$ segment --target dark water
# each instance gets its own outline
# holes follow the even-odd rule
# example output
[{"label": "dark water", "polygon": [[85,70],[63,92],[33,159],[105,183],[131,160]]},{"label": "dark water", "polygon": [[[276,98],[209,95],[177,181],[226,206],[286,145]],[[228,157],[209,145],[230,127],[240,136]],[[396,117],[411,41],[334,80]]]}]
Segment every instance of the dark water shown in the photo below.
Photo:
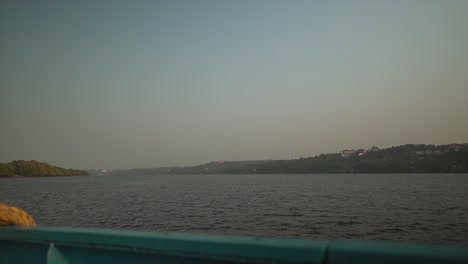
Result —
[{"label": "dark water", "polygon": [[103,176],[43,178],[16,178],[0,179],[0,201],[23,208],[31,213],[41,226],[95,227],[161,231],[180,231],[274,237],[322,239],[335,239],[344,238],[468,245],[468,175],[454,174],[398,175],[193,175],[171,176],[127,176],[109,177]]}]

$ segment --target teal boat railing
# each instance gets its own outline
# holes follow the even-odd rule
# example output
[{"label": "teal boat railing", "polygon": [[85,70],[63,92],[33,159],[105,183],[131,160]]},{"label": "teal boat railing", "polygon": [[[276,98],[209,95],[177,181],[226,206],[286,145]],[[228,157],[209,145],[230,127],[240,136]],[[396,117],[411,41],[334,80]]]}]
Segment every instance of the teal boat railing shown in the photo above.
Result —
[{"label": "teal boat railing", "polygon": [[460,246],[426,245],[388,242],[344,240],[324,241],[246,237],[160,232],[147,232],[119,230],[71,228],[30,227],[0,227],[0,263],[44,263],[48,264],[137,263],[254,263],[328,263],[332,264],[359,263],[409,263],[468,263],[468,248]]}]

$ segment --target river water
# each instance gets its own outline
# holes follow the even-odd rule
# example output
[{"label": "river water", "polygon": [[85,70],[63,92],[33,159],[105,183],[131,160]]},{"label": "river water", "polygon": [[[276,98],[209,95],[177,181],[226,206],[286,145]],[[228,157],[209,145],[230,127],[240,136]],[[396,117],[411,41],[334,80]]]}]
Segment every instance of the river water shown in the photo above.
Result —
[{"label": "river water", "polygon": [[168,231],[292,238],[325,239],[359,239],[468,245],[468,174],[385,174],[375,175],[344,174],[336,175],[148,175],[24,178],[0,178],[0,202],[20,207],[31,213],[40,226],[89,227],[160,231]]}]

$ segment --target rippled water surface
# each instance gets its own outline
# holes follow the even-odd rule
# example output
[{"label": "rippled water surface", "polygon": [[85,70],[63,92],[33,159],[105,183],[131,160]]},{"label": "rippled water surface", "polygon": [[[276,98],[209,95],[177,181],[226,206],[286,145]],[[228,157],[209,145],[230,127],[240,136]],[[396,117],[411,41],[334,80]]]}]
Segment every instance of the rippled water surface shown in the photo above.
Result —
[{"label": "rippled water surface", "polygon": [[219,175],[111,176],[25,178],[0,178],[0,201],[23,208],[35,217],[40,226],[95,227],[161,231],[180,231],[274,237],[322,239],[335,239],[344,238],[468,245],[468,174],[359,175]]}]

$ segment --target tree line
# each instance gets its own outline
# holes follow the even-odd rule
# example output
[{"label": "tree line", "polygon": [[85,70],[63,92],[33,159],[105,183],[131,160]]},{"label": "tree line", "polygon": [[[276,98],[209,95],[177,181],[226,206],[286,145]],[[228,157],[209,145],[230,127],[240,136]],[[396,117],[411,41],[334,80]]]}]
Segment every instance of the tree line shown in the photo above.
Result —
[{"label": "tree line", "polygon": [[322,154],[314,157],[286,160],[246,161],[218,162],[212,162],[196,166],[180,167],[169,167],[146,169],[134,169],[127,171],[123,171],[116,173],[125,174],[146,174],[150,175],[159,174],[314,174],[337,173],[468,173],[468,144],[434,145],[420,145],[408,144],[366,153],[362,155],[353,155],[350,157],[344,157],[338,153],[332,154]]},{"label": "tree line", "polygon": [[26,176],[75,176],[88,175],[88,172],[84,170],[68,169],[63,168],[56,166],[54,166],[44,162],[40,162],[33,160],[29,161],[23,160],[16,160],[9,163],[0,163],[0,177]]}]

